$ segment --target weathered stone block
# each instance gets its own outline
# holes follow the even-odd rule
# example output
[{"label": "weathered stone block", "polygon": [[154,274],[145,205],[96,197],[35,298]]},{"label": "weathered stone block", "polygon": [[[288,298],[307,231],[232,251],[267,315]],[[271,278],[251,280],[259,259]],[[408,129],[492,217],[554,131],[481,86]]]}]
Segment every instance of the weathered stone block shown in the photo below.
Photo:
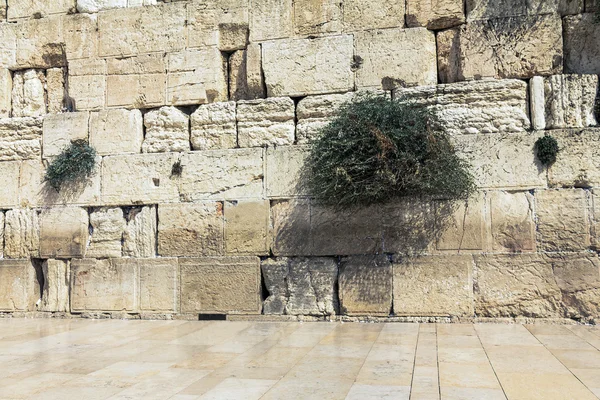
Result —
[{"label": "weathered stone block", "polygon": [[558,141],[560,151],[556,161],[548,170],[549,185],[559,187],[573,187],[571,186],[582,187],[596,186],[600,185],[600,154],[596,151],[600,143],[599,130],[595,129],[591,129],[577,130],[574,129],[570,130],[557,130],[552,132],[552,136]]},{"label": "weathered stone block", "polygon": [[476,268],[475,295],[475,313],[482,317],[535,317],[539,318],[562,317],[561,293],[553,275],[552,266],[548,259],[541,255],[535,254],[521,255],[474,255]]},{"label": "weathered stone block", "polygon": [[474,312],[473,291],[473,261],[472,256],[422,256],[406,259],[393,265],[393,306],[395,315],[440,316],[472,316]]},{"label": "weathered stone block", "polygon": [[474,22],[441,32],[437,36],[438,67],[440,80],[445,83],[477,79],[484,77],[507,78],[529,78],[535,75],[550,75],[562,72],[562,22],[558,15],[550,14],[531,17],[513,17]]},{"label": "weathered stone block", "polygon": [[449,203],[445,201],[439,201],[435,202],[436,221],[437,250],[467,251],[479,250],[483,250],[485,245],[484,234],[485,221],[484,216],[485,201],[482,194],[478,194],[464,202],[459,202]]},{"label": "weathered stone block", "polygon": [[47,312],[70,312],[69,294],[70,284],[70,270],[69,261],[50,259],[43,262],[42,267],[44,282],[40,310]]},{"label": "weathered stone block", "polygon": [[343,4],[343,15],[344,31],[349,32],[372,29],[393,28],[404,28],[405,0],[392,0],[383,2],[379,1],[351,0],[345,0]]},{"label": "weathered stone block", "polygon": [[262,100],[239,101],[237,105],[237,117],[238,139],[240,147],[252,147],[289,145],[294,143],[295,129],[295,106],[293,100],[287,97],[280,98],[270,98]]},{"label": "weathered stone block", "polygon": [[90,116],[88,112],[70,112],[72,113],[52,114],[44,118],[43,127],[43,156],[47,158],[59,155],[63,150],[69,146],[71,142],[78,140],[83,140],[87,141],[89,136],[89,122]]},{"label": "weathered stone block", "polygon": [[11,71],[5,68],[0,68],[0,118],[6,118],[10,117],[11,112],[12,108],[12,95],[13,81]]},{"label": "weathered stone block", "polygon": [[76,14],[61,16],[62,31],[64,43],[64,50],[66,57],[69,61],[78,59],[87,60],[98,56],[98,20],[96,15]]},{"label": "weathered stone block", "polygon": [[[233,50],[242,45],[242,41],[247,41],[249,16],[248,0],[210,0],[206,1],[187,3],[188,46],[193,47],[222,46],[223,51]],[[243,32],[245,26],[246,32]]]},{"label": "weathered stone block", "polygon": [[544,130],[546,126],[545,117],[545,109],[544,78],[539,76],[535,76],[530,79],[529,83],[530,105],[530,109],[532,128],[535,130]]},{"label": "weathered stone block", "polygon": [[320,94],[351,91],[354,87],[354,76],[351,65],[354,54],[354,41],[352,35],[341,35],[309,39],[290,39],[273,41],[262,43],[262,52],[263,68],[268,97],[287,96],[300,96],[312,94]]},{"label": "weathered stone block", "polygon": [[339,290],[340,310],[341,314],[350,315],[374,315],[387,316],[391,314],[392,308],[392,281],[393,277],[392,266],[387,256],[381,255],[379,256],[361,256],[349,257],[342,259],[339,272]]},{"label": "weathered stone block", "polygon": [[138,307],[138,287],[137,282],[139,273],[137,260],[131,259],[73,259],[71,263],[71,312],[98,311],[136,311]]},{"label": "weathered stone block", "polygon": [[338,307],[336,288],[338,273],[337,262],[332,258],[272,258],[262,261],[261,268],[269,295],[263,305],[263,314],[310,315],[320,316],[325,315],[335,315]]},{"label": "weathered stone block", "polygon": [[127,57],[109,58],[107,61],[106,68],[108,75],[131,75],[154,74],[166,73],[166,62],[164,54],[143,54]]},{"label": "weathered stone block", "polygon": [[229,254],[239,254],[268,255],[269,251],[269,224],[270,216],[268,200],[248,200],[244,201],[227,201],[224,205],[225,231],[225,251]]},{"label": "weathered stone block", "polygon": [[342,32],[342,3],[335,0],[318,1],[310,0],[295,0],[293,3],[294,25],[294,30],[296,35],[310,35],[323,33]]},{"label": "weathered stone block", "polygon": [[146,258],[155,257],[157,252],[156,237],[157,239],[157,212],[155,207],[149,206],[150,207],[130,208],[126,214],[127,223],[123,235],[123,256],[131,257]]},{"label": "weathered stone block", "polygon": [[4,161],[30,159],[35,159],[40,158],[41,154],[42,124],[42,118],[12,118],[0,119],[0,161]]},{"label": "weathered stone block", "polygon": [[158,208],[158,254],[162,256],[193,256],[222,255],[224,251],[224,231],[223,202],[205,202],[202,203],[161,204]]},{"label": "weathered stone block", "polygon": [[36,117],[46,115],[46,90],[45,92],[46,78],[44,72],[41,70],[30,69],[22,71],[15,71],[13,76],[12,97],[12,117]]},{"label": "weathered stone block", "polygon": [[278,256],[311,255],[313,247],[310,222],[311,218],[310,201],[305,199],[300,199],[296,200],[290,200],[274,201],[271,208],[273,229],[271,249],[274,255]]},{"label": "weathered stone block", "polygon": [[69,75],[68,84],[68,88],[69,98],[75,110],[96,110],[101,109],[105,106],[106,100],[106,80],[104,75],[81,75],[77,76]]},{"label": "weathered stone block", "polygon": [[181,311],[185,312],[242,314],[260,314],[260,287],[261,283],[260,276],[260,263],[258,257],[211,257],[203,258],[179,259],[181,279]]},{"label": "weathered stone block", "polygon": [[459,25],[465,22],[465,17],[464,12],[463,1],[459,0],[408,0],[406,6],[406,21],[408,27],[425,27],[431,30],[436,30],[443,29]]},{"label": "weathered stone block", "polygon": [[140,153],[144,137],[142,112],[139,110],[132,110],[116,109],[91,113],[90,120],[90,143],[100,155],[109,155],[121,153]]},{"label": "weathered stone block", "polygon": [[530,0],[526,2],[515,0],[508,0],[503,2],[499,2],[491,0],[466,0],[466,9],[469,21],[484,19],[491,19],[505,17],[557,13],[561,15],[576,14],[583,12],[584,0]]},{"label": "weathered stone block", "polygon": [[565,189],[563,190],[548,190],[535,192],[536,206],[536,211],[538,219],[538,246],[544,251],[575,251],[586,250],[590,245],[590,228],[588,218],[588,193],[581,189]]},{"label": "weathered stone block", "polygon": [[97,12],[115,8],[123,8],[127,7],[128,0],[77,0],[77,11],[81,13],[97,13]]},{"label": "weathered stone block", "polygon": [[40,237],[39,217],[37,210],[25,209],[13,209],[6,212],[5,217],[4,257],[16,259],[20,258],[34,258],[39,257]]},{"label": "weathered stone block", "polygon": [[102,207],[90,213],[91,237],[85,254],[87,258],[117,258],[122,256],[122,247],[123,233],[125,229],[125,219],[121,208],[114,208]]},{"label": "weathered stone block", "polygon": [[139,267],[140,291],[140,310],[155,312],[174,312],[178,311],[179,305],[179,266],[176,258],[155,258],[153,259],[137,260]]},{"label": "weathered stone block", "polygon": [[46,80],[47,102],[47,109],[49,113],[57,113],[65,111],[65,81],[64,70],[61,68],[53,68],[46,71]]},{"label": "weathered stone block", "polygon": [[389,85],[398,84],[411,86],[420,85],[431,85],[437,83],[436,49],[435,35],[431,32],[424,28],[413,28],[409,29],[399,29],[377,30],[355,33],[355,52],[354,59],[357,60],[356,81],[357,88],[377,88],[390,89]]},{"label": "weathered stone block", "polygon": [[449,208],[450,204],[437,203],[437,211],[434,207],[436,204],[428,200],[412,197],[406,197],[380,205],[369,220],[377,220],[372,222],[374,235],[381,231],[383,235],[383,252],[411,256],[434,250],[436,234],[436,218],[438,214],[446,215],[445,206]]},{"label": "weathered stone block", "polygon": [[5,219],[4,212],[0,212],[0,243],[3,243],[0,247],[0,259],[4,258],[4,235],[5,223]]},{"label": "weathered stone block", "polygon": [[305,146],[283,146],[285,147],[267,148],[266,177],[266,191],[268,197],[273,198],[289,197],[308,194],[303,175],[305,162],[308,156],[308,148]]},{"label": "weathered stone block", "polygon": [[36,303],[40,298],[40,287],[36,277],[36,269],[30,260],[17,261],[5,260],[0,260],[0,311],[31,311],[35,310]]},{"label": "weathered stone block", "polygon": [[20,163],[17,161],[6,161],[4,162],[0,162],[0,186],[3,190],[0,190],[0,207],[5,208],[11,208],[17,206],[19,202],[19,185]]},{"label": "weathered stone block", "polygon": [[145,108],[153,106],[160,106],[165,104],[166,78],[166,74],[144,74],[140,75],[111,75],[106,78],[106,102],[108,107],[122,107]]},{"label": "weathered stone block", "polygon": [[145,153],[170,152],[181,152],[190,150],[189,116],[184,113],[175,107],[164,107],[149,112],[144,115],[144,123],[146,130],[144,141],[142,145],[142,151]]},{"label": "weathered stone block", "polygon": [[354,96],[353,92],[344,94],[338,94],[314,96],[309,96],[302,99],[298,102],[297,109],[297,116],[296,135],[298,144],[305,144],[317,138],[320,130],[327,126],[331,120],[335,117],[340,106],[347,102],[351,101]]},{"label": "weathered stone block", "polygon": [[229,91],[231,100],[251,100],[266,97],[266,93],[262,71],[262,52],[260,44],[250,43],[246,49],[237,51],[229,57]]},{"label": "weathered stone block", "polygon": [[237,147],[236,102],[225,102],[223,103],[215,103],[204,105],[200,105],[196,111],[191,115],[191,142],[193,150],[227,149]]},{"label": "weathered stone block", "polygon": [[571,318],[592,317],[598,317],[600,314],[600,263],[596,254],[553,254],[550,256],[556,281],[562,293],[563,304],[566,310],[567,316]]},{"label": "weathered stone block", "polygon": [[576,128],[587,127],[597,125],[595,114],[596,99],[599,87],[597,75],[555,75],[544,79],[545,113],[545,129]]},{"label": "weathered stone block", "polygon": [[285,38],[293,36],[293,0],[250,0],[250,8],[251,12],[250,19],[250,42],[261,42],[265,40]]},{"label": "weathered stone block", "polygon": [[40,256],[43,258],[60,258],[83,257],[88,239],[89,235],[89,217],[87,211],[78,207],[58,207],[45,210],[40,214]]},{"label": "weathered stone block", "polygon": [[16,30],[16,42],[17,48],[15,65],[10,66],[15,69],[40,68],[45,69],[59,67],[65,67],[67,64],[67,57],[60,15],[46,18],[28,20],[19,23]]},{"label": "weathered stone block", "polygon": [[512,252],[535,251],[535,232],[536,228],[533,215],[534,201],[533,197],[530,193],[526,192],[513,193],[509,192],[489,192],[489,203],[491,230],[492,250],[503,252]]},{"label": "weathered stone block", "polygon": [[220,51],[226,51],[228,52],[243,49],[248,45],[249,28],[247,23],[221,23],[219,26],[219,40],[218,47]]},{"label": "weathered stone block", "polygon": [[20,26],[16,24],[2,24],[0,27],[0,34],[4,40],[0,44],[0,64],[4,68],[14,68],[17,64],[16,60],[17,46],[17,29]]},{"label": "weathered stone block", "polygon": [[75,9],[75,0],[57,0],[48,2],[43,0],[8,0],[8,11],[7,16],[9,21],[25,18],[39,16],[38,18],[54,14],[65,14],[71,12]]}]

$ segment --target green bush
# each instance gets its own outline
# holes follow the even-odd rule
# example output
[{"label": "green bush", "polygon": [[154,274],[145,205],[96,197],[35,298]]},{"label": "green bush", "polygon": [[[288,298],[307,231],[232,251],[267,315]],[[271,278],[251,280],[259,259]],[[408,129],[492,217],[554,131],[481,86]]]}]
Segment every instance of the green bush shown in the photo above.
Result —
[{"label": "green bush", "polygon": [[467,198],[475,189],[474,180],[468,168],[468,164],[458,157],[448,135],[439,128],[439,123],[434,113],[417,105],[370,94],[359,96],[341,107],[336,118],[321,131],[321,136],[312,143],[307,163],[306,182],[313,196],[322,203],[338,207],[361,206],[385,202],[402,196],[438,196],[447,199]]},{"label": "green bush", "polygon": [[554,137],[548,135],[544,135],[544,136],[538,139],[535,144],[535,149],[536,155],[539,161],[545,166],[549,166],[553,164],[556,160],[559,150],[558,143]]},{"label": "green bush", "polygon": [[96,151],[83,140],[78,140],[73,142],[67,147],[57,156],[51,162],[46,171],[45,180],[51,187],[58,191],[65,185],[74,182],[89,178],[92,174],[95,168],[95,161]]}]

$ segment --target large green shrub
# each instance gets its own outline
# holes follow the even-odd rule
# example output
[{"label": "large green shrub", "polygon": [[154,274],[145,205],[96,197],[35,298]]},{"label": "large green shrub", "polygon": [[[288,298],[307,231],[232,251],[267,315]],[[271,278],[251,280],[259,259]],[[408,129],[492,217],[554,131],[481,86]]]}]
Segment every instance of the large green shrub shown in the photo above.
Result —
[{"label": "large green shrub", "polygon": [[341,107],[336,118],[323,129],[319,138],[312,143],[307,164],[307,183],[314,197],[323,203],[338,207],[361,206],[384,202],[403,196],[437,196],[447,199],[467,198],[475,189],[474,180],[465,161],[458,157],[446,133],[441,129],[434,113],[425,108],[409,103],[371,94],[358,96],[352,101]]},{"label": "large green shrub", "polygon": [[95,163],[96,151],[83,140],[78,140],[73,142],[67,147],[57,156],[51,162],[46,171],[45,180],[51,187],[59,192],[64,185],[83,180],[89,178],[92,174],[95,168]]}]

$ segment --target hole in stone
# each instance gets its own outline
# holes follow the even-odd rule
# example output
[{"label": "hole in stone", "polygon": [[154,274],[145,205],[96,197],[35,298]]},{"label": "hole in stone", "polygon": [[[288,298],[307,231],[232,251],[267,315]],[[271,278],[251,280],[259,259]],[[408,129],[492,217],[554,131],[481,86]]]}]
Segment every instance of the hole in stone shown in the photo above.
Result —
[{"label": "hole in stone", "polygon": [[32,259],[32,264],[35,270],[36,276],[36,281],[39,286],[39,300],[37,304],[38,308],[41,304],[41,300],[43,296],[43,293],[45,284],[45,280],[43,272],[43,264],[45,260],[41,259]]},{"label": "hole in stone", "polygon": [[152,178],[153,183],[155,187],[159,187],[160,185],[160,179],[158,178]]},{"label": "hole in stone", "polygon": [[226,315],[224,314],[199,314],[198,319],[199,321],[203,321],[222,320],[226,320]]}]

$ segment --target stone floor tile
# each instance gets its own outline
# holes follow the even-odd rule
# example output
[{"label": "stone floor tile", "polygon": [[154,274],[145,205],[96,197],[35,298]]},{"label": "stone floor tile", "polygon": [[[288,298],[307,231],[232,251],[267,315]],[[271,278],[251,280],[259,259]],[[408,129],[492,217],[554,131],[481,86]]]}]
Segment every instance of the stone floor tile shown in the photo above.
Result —
[{"label": "stone floor tile", "polygon": [[543,347],[511,346],[486,346],[486,353],[495,371],[510,372],[524,372],[537,371],[545,373],[568,374],[570,373],[561,362],[555,358],[549,350]]},{"label": "stone floor tile", "polygon": [[546,347],[551,350],[595,350],[595,348],[584,340],[575,335],[571,333],[570,335],[536,335],[536,338]]},{"label": "stone floor tile", "polygon": [[111,397],[112,400],[128,400],[134,398],[152,400],[168,399],[193,383],[199,380],[210,372],[208,371],[191,370],[181,369],[166,369],[146,378],[144,377],[140,382],[126,389]]},{"label": "stone floor tile", "polygon": [[568,326],[553,325],[537,324],[533,324],[529,325],[524,325],[534,336],[541,335],[569,335],[573,333]]},{"label": "stone floor tile", "polygon": [[489,363],[486,353],[482,348],[456,348],[440,347],[438,350],[438,356],[439,362],[463,364],[485,364]]},{"label": "stone floor tile", "polygon": [[589,351],[577,350],[551,350],[552,354],[565,365],[568,369],[600,369],[600,351],[596,350]]},{"label": "stone floor tile", "polygon": [[448,387],[441,387],[441,400],[506,400],[506,397],[501,389],[470,388]]},{"label": "stone floor tile", "polygon": [[226,379],[204,395],[199,398],[203,400],[214,400],[237,399],[258,400],[278,381],[274,380],[246,379],[231,378]]},{"label": "stone floor tile", "polygon": [[372,385],[354,384],[346,397],[346,400],[377,400],[381,399],[406,400],[410,399],[410,386],[388,386]]},{"label": "stone floor tile", "polygon": [[440,385],[442,389],[447,386],[461,387],[466,388],[483,388],[500,389],[500,385],[493,370],[489,364],[464,364],[439,362],[440,381]]},{"label": "stone floor tile", "polygon": [[573,375],[542,373],[506,372],[498,372],[498,377],[502,385],[503,390],[509,399],[538,400],[597,400],[596,396],[588,389]]},{"label": "stone floor tile", "polygon": [[480,340],[477,336],[447,335],[442,335],[438,337],[438,346],[443,347],[468,348],[480,348],[482,344]]}]

